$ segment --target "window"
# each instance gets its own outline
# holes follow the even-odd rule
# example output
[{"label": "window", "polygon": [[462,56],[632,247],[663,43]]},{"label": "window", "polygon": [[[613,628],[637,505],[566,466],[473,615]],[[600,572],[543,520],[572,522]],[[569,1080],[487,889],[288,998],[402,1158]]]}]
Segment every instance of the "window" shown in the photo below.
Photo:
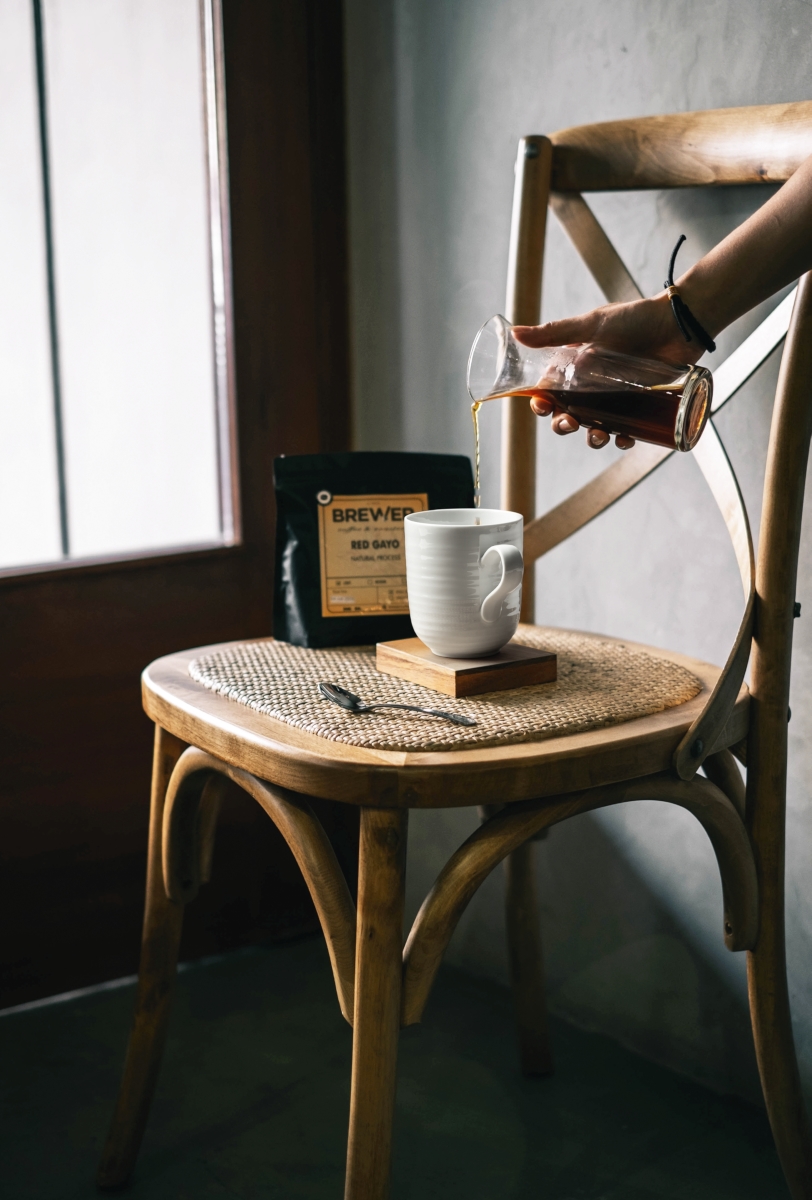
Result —
[{"label": "window", "polygon": [[4,0],[0,8],[0,465],[0,568],[30,570],[32,565],[165,551],[170,548],[234,543],[239,535],[234,463],[234,392],[230,359],[230,294],[219,0]]}]

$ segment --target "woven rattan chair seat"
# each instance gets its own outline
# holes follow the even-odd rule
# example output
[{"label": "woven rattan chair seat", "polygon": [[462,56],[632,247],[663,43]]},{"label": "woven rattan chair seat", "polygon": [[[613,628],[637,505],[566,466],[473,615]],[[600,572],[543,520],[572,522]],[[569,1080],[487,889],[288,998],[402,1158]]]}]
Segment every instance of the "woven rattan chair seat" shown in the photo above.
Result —
[{"label": "woven rattan chair seat", "polygon": [[[311,650],[272,640],[241,643],[196,658],[189,664],[190,677],[207,688],[287,724],[329,740],[376,749],[418,751],[495,746],[558,737],[611,726],[684,704],[699,693],[703,684],[684,666],[615,640],[593,638],[554,629],[523,627],[517,638],[522,644],[554,651],[558,656],[558,682],[529,686],[463,699],[452,699],[422,685],[377,672],[374,646]],[[320,696],[317,685],[321,680],[340,683],[369,701],[392,701],[439,707],[475,718],[475,727],[462,727],[438,719],[391,709],[360,715],[344,711]]]},{"label": "woven rattan chair seat", "polygon": [[[705,703],[721,673],[717,667],[678,654],[585,633],[520,624],[516,637],[523,644],[548,648],[558,653],[558,682],[456,700],[414,683],[377,673],[372,647],[307,650],[269,639],[221,644],[178,653],[151,663],[143,676],[143,700],[148,715],[170,733],[259,777],[304,794],[358,804],[440,807],[521,800],[671,769],[675,749]],[[318,681],[338,682],[368,700],[394,698],[472,714],[478,725],[468,728],[395,710],[354,716],[320,697]],[[719,743],[730,746],[747,734],[749,696],[744,686]]]}]

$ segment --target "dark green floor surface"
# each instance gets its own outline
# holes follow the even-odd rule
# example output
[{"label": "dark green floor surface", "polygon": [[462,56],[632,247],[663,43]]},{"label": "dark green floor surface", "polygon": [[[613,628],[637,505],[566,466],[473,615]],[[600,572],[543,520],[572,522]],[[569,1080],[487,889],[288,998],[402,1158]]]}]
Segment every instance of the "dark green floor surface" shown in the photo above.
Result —
[{"label": "dark green floor surface", "polygon": [[[548,1080],[523,1080],[516,1069],[509,995],[500,987],[447,970],[440,978],[420,1032],[406,1033],[401,1044],[392,1195],[397,1200],[514,1198],[632,1200],[769,1200],[788,1196],[762,1112],[709,1092],[630,1054],[606,1039],[554,1023],[557,1074]],[[181,974],[164,1065],[142,1153],[129,1192],[134,1200],[341,1200],[349,1090],[350,1031],[339,1016],[323,944],[311,939],[235,954]],[[134,994],[128,987],[0,1018],[3,1118],[0,1133],[0,1194],[15,1200],[72,1200],[94,1197],[93,1174],[114,1097]]]}]

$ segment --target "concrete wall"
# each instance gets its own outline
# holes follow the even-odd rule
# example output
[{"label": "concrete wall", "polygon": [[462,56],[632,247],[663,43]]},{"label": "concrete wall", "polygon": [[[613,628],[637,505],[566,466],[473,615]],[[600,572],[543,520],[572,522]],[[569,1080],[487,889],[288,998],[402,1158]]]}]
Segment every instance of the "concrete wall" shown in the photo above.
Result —
[{"label": "concrete wall", "polygon": [[[810,98],[812,5],[796,0],[525,0],[347,0],[357,446],[472,452],[463,370],[472,337],[483,320],[503,307],[514,156],[518,137],[591,121],[652,113]],[[752,1096],[758,1091],[748,1026],[743,955],[730,955],[721,944],[721,889],[709,844],[689,814],[652,802],[574,819],[539,846],[538,872],[552,1009],[573,1021],[607,1032],[647,1055],[724,1089]],[[621,635],[723,662],[736,627],[741,600],[734,560],[720,519],[691,460],[672,461],[642,488],[539,565],[537,621]],[[680,265],[698,257],[767,197],[765,188],[594,197],[594,207],[641,287],[649,294],[661,287],[671,247],[681,231],[689,236]],[[812,834],[807,778],[812,759],[812,621],[800,621],[796,633],[788,839],[789,967],[796,1033],[806,1081],[812,1091],[812,991],[809,987],[812,891],[807,874]],[[777,359],[774,355],[718,420],[756,525]],[[455,935],[449,958],[474,972],[505,977],[501,875],[483,887]],[[580,435],[561,441],[539,421],[538,511],[544,510],[610,462],[615,451],[589,452]],[[437,871],[476,820],[468,810],[414,815],[411,834],[410,905],[413,912]],[[544,318],[582,311],[602,301],[597,289],[551,217],[543,299]],[[499,413],[484,416],[484,503],[498,500]],[[812,522],[803,546],[799,596],[812,618]],[[721,361],[763,313],[747,317],[722,337],[710,365]]]}]

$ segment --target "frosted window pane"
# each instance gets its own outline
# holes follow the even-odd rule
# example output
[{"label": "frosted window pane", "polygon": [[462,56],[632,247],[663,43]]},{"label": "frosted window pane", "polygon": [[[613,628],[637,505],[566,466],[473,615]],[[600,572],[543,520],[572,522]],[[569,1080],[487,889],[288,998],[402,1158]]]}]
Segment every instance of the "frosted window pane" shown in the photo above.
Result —
[{"label": "frosted window pane", "polygon": [[30,0],[1,0],[0,5],[0,255],[0,567],[58,558],[60,554],[59,511],[52,400],[45,252],[33,27]]},{"label": "frosted window pane", "polygon": [[44,13],[55,257],[71,557],[216,541],[220,538],[201,42],[198,0],[44,0]]}]

